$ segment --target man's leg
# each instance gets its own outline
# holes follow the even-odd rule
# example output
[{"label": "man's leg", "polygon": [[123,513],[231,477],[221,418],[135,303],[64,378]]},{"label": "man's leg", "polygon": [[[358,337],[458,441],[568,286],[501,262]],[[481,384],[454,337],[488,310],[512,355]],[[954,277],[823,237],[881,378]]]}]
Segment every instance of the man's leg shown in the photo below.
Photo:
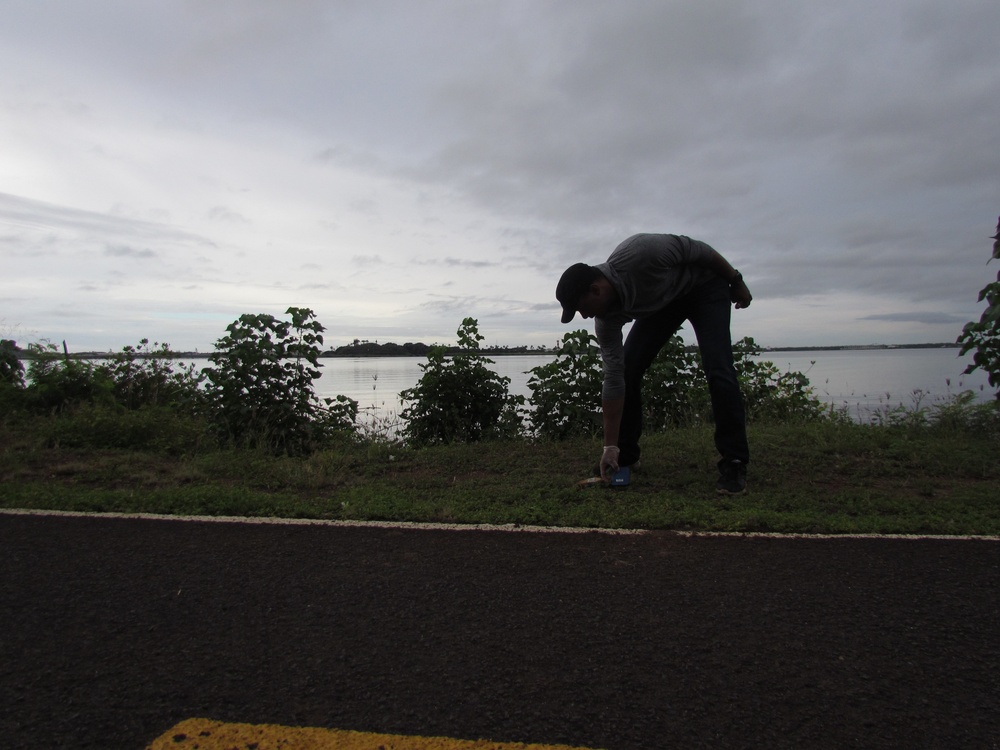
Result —
[{"label": "man's leg", "polygon": [[624,343],[624,357],[626,390],[619,436],[619,463],[624,466],[630,466],[639,460],[640,452],[639,442],[643,428],[642,380],[645,374],[661,349],[679,329],[686,317],[682,301],[670,305],[650,316],[634,322]]},{"label": "man's leg", "polygon": [[715,423],[715,444],[724,462],[738,461],[745,465],[750,459],[746,430],[745,407],[734,364],[730,329],[731,313],[731,303],[728,285],[721,278],[706,283],[696,290],[697,299],[692,306],[689,317],[697,337],[709,388]]}]

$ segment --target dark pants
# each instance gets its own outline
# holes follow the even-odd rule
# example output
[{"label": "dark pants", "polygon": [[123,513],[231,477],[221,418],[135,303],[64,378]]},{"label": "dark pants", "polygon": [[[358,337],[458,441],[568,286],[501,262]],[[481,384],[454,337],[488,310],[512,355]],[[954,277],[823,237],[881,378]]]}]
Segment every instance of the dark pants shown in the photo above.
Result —
[{"label": "dark pants", "polygon": [[626,392],[619,437],[620,463],[629,466],[639,459],[640,451],[639,442],[642,432],[642,380],[658,353],[686,320],[691,322],[697,339],[708,384],[715,423],[715,444],[723,460],[749,462],[744,403],[734,365],[730,328],[731,306],[729,287],[721,278],[713,278],[653,314],[635,321],[624,343]]}]

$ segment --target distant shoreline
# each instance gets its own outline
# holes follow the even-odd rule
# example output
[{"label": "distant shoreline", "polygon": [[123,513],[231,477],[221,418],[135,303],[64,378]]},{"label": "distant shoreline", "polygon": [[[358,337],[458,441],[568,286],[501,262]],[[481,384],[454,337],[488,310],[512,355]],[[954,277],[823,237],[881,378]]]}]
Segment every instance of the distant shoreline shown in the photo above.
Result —
[{"label": "distant shoreline", "polygon": [[926,343],[921,344],[877,345],[852,345],[830,346],[799,346],[777,347],[761,347],[761,352],[808,351],[838,351],[842,350],[853,351],[876,350],[921,349],[960,349],[961,345],[957,343]]}]

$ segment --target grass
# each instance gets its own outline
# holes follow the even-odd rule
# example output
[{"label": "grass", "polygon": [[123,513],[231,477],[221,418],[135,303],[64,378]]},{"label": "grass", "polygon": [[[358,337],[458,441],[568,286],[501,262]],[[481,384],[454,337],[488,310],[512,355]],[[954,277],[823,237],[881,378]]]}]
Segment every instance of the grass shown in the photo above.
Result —
[{"label": "grass", "polygon": [[195,444],[187,453],[170,441],[148,441],[150,445],[172,445],[171,449],[96,448],[45,422],[27,427],[0,424],[0,507],[102,512],[118,512],[591,527],[801,533],[1000,534],[1000,463],[992,440],[966,431],[920,426],[877,426],[827,422],[798,425],[755,425],[749,430],[753,457],[747,494],[731,499],[714,494],[715,456],[710,428],[685,428],[645,438],[642,467],[628,489],[576,489],[576,482],[589,475],[600,453],[600,444],[587,439],[556,443],[512,442],[446,446],[416,450],[387,443],[346,442],[304,458],[277,457],[254,451],[217,450]]}]

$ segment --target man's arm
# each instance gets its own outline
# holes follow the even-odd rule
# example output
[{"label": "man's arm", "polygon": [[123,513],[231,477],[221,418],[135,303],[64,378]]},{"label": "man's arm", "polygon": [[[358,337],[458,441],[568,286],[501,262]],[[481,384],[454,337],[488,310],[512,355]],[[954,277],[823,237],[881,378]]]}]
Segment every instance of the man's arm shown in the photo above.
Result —
[{"label": "man's arm", "polygon": [[736,309],[746,308],[751,304],[752,296],[741,275],[720,253],[712,248],[707,263],[708,267],[730,285],[732,299],[735,304]]},{"label": "man's arm", "polygon": [[619,453],[618,446],[619,434],[624,402],[623,398],[602,400],[604,443],[604,449],[601,460],[600,469],[602,478],[609,480],[611,474],[619,469],[618,461]]},{"label": "man's arm", "polygon": [[602,453],[600,468],[601,477],[608,481],[611,474],[618,469],[618,442],[624,402],[625,385],[624,376],[624,357],[622,328],[625,320],[598,317],[595,322],[595,333],[600,347],[603,366],[604,380],[602,388],[602,413],[605,450]]}]

